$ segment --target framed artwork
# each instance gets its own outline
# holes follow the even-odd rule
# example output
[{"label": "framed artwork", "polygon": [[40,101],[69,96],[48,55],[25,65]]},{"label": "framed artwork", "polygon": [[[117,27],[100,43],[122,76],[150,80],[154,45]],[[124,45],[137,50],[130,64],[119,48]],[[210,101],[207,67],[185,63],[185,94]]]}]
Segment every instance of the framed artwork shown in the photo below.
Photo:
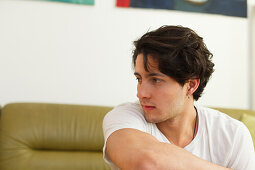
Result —
[{"label": "framed artwork", "polygon": [[94,5],[94,0],[46,0],[44,1],[48,1],[63,2],[70,3],[79,4]]},{"label": "framed artwork", "polygon": [[215,14],[219,14],[229,16],[243,17],[247,17],[247,0],[116,0],[116,6],[119,7],[123,7],[144,8],[163,9],[176,10],[192,12],[197,12]]}]

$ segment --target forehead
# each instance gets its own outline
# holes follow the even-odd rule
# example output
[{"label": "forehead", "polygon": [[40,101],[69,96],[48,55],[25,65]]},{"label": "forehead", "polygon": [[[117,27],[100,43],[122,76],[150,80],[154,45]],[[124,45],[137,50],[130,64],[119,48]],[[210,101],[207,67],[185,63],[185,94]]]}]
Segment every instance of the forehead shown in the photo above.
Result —
[{"label": "forehead", "polygon": [[136,59],[135,71],[138,72],[143,72],[141,71],[150,72],[160,72],[158,66],[159,65],[158,62],[152,55],[148,54],[146,58],[145,58],[143,54],[139,54]]}]

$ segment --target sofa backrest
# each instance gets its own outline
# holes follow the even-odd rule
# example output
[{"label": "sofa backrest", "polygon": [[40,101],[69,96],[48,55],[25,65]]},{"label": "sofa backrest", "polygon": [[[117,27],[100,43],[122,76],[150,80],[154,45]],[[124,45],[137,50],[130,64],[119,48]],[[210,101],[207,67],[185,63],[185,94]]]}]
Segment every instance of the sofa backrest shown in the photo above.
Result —
[{"label": "sofa backrest", "polygon": [[250,116],[255,116],[255,111],[243,109],[239,109],[227,108],[212,108],[218,110],[219,110],[219,111],[227,114],[233,118],[238,119],[236,120],[241,120],[243,114],[252,115]]},{"label": "sofa backrest", "polygon": [[2,108],[0,104],[0,106],[0,120],[1,118],[1,114]]},{"label": "sofa backrest", "polygon": [[5,170],[9,169],[16,170],[69,170],[99,170],[110,169],[107,164],[104,163],[102,153],[103,144],[102,121],[105,114],[112,109],[111,107],[71,105],[58,104],[14,103],[3,106],[0,122],[0,169]]}]

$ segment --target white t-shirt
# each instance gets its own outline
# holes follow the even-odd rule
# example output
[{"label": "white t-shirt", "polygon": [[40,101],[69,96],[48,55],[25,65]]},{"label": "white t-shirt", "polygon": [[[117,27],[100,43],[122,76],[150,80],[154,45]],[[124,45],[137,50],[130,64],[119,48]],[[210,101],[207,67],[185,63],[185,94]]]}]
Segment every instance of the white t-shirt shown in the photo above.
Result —
[{"label": "white t-shirt", "polygon": [[[225,114],[215,110],[195,105],[198,113],[198,130],[196,135],[192,142],[184,148],[186,150],[203,159],[219,165],[237,170],[255,170],[255,157],[253,144],[251,136],[245,125],[241,122],[232,118]],[[149,123],[145,120],[143,110],[139,103],[126,103],[116,107],[105,116],[103,123],[103,127],[105,143],[110,135],[117,130],[125,128],[132,128],[151,134],[158,140],[162,142],[170,143],[166,137],[161,132],[154,123]],[[105,145],[103,151],[105,161],[111,166],[112,170],[119,170],[105,154]]]}]

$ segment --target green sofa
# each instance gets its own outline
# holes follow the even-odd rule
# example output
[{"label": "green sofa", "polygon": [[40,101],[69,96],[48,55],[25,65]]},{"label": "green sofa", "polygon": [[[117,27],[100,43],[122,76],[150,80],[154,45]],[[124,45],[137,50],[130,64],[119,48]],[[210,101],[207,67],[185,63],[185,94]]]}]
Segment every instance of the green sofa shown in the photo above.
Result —
[{"label": "green sofa", "polygon": [[104,141],[102,130],[102,121],[105,114],[113,108],[109,107],[56,104],[24,103],[14,103],[12,104],[8,104],[2,107],[0,121],[0,170],[105,170],[110,169],[107,164],[103,162],[102,149]]},{"label": "green sofa", "polygon": [[[102,129],[102,121],[105,114],[113,108],[111,107],[80,105],[55,104],[37,103],[13,103],[5,105],[1,108],[0,121],[0,170],[102,170],[111,169],[103,162],[102,148],[104,143]],[[216,108],[217,109],[228,114],[233,117],[239,120],[243,120],[249,127],[254,139],[255,131],[254,123],[255,119],[255,112],[253,111],[232,109]]]}]

